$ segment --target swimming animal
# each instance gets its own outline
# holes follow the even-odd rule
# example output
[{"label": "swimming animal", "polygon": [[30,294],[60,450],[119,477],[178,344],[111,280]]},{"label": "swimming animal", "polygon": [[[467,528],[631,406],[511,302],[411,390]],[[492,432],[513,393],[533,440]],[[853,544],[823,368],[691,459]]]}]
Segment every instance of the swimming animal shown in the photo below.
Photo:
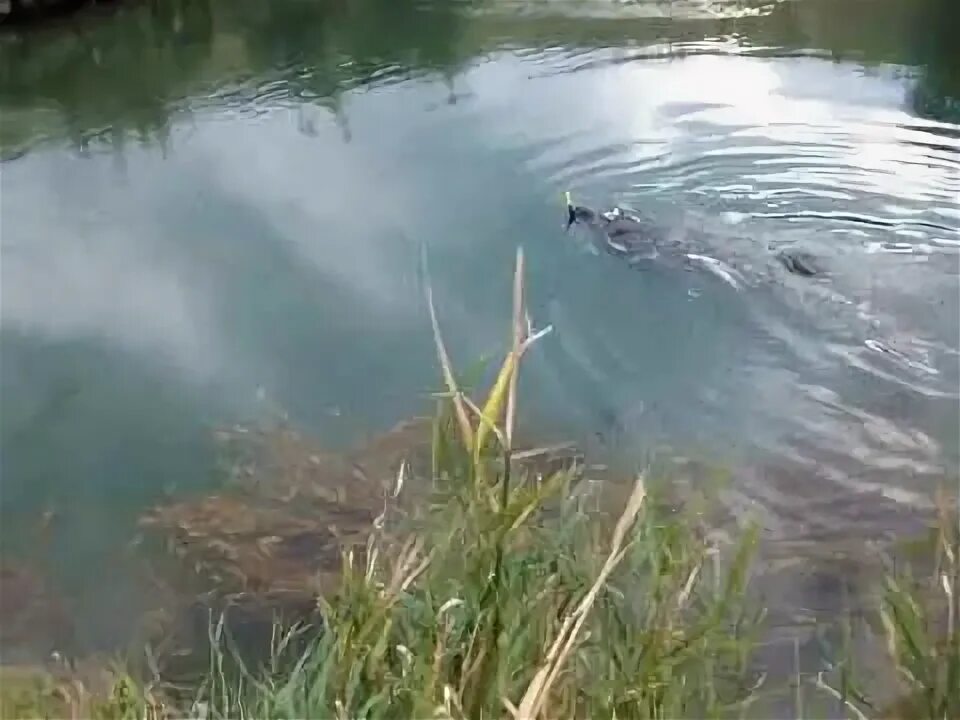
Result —
[{"label": "swimming animal", "polygon": [[[644,218],[627,212],[617,207],[605,212],[598,212],[588,207],[573,205],[569,191],[565,195],[567,207],[567,231],[575,225],[585,228],[589,233],[593,245],[598,249],[626,260],[631,266],[638,266],[659,256],[663,250],[672,256],[681,256],[687,261],[703,266],[735,287],[740,287],[736,279],[737,272],[721,261],[703,254],[685,251],[677,247],[677,239],[672,239],[664,228]],[[778,252],[775,257],[787,271],[800,276],[812,277],[822,273],[815,258],[808,253],[797,250],[786,249]]]},{"label": "swimming animal", "polygon": [[569,191],[566,195],[568,217],[566,229],[569,231],[574,224],[587,229],[594,244],[598,249],[626,259],[631,263],[641,260],[650,259],[658,255],[658,228],[640,217],[626,213],[619,208],[600,213],[586,207],[573,205]]},{"label": "swimming animal", "polygon": [[815,257],[808,253],[796,250],[783,250],[777,253],[776,257],[784,266],[791,273],[807,277],[812,277],[821,274],[821,269]]}]

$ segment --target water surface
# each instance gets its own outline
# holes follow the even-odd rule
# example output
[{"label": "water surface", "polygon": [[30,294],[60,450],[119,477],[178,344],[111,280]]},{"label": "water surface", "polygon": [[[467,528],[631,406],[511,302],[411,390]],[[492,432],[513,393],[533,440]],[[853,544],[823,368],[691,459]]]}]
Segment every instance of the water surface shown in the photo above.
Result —
[{"label": "water surface", "polygon": [[[40,534],[45,560],[86,619],[81,644],[111,636],[130,604],[122,577],[133,520],[163,494],[195,491],[217,484],[209,428],[281,412],[338,448],[421,410],[437,379],[418,263],[425,246],[447,341],[461,364],[505,348],[513,253],[524,245],[533,318],[556,329],[532,354],[522,382],[527,420],[545,435],[572,437],[626,467],[663,445],[739,469],[727,499],[734,511],[759,515],[773,535],[897,533],[894,517],[926,508],[932,487],[958,468],[960,324],[960,65],[957,11],[949,0],[718,2],[277,0],[273,3],[157,0],[76,17],[40,31],[0,35],[0,149],[2,153],[2,372],[2,536],[5,553],[36,551]],[[594,206],[624,205],[656,219],[678,242],[737,269],[739,290],[711,275],[665,264],[634,271],[562,232],[562,191]],[[827,272],[815,280],[788,275],[770,258],[785,246],[815,253]]]}]

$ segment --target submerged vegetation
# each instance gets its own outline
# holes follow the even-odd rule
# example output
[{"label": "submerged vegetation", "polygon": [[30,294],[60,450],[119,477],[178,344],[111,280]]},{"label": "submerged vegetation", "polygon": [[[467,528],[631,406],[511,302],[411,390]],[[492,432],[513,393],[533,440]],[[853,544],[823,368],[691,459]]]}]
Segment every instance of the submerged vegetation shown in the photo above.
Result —
[{"label": "submerged vegetation", "polygon": [[[546,330],[534,332],[523,303],[523,254],[517,254],[511,347],[486,397],[471,398],[451,366],[428,292],[428,301],[444,383],[433,418],[402,424],[354,458],[320,456],[306,439],[288,430],[260,434],[236,428],[221,439],[253,450],[234,465],[234,484],[220,495],[158,507],[144,519],[145,527],[169,540],[173,558],[199,579],[209,622],[202,666],[170,673],[151,649],[143,673],[102,669],[92,686],[78,672],[62,677],[6,669],[0,680],[3,717],[204,718],[276,717],[397,718],[565,717],[610,718],[748,717],[773,692],[752,655],[761,642],[763,614],[747,591],[756,532],[746,527],[739,542],[723,545],[690,507],[680,509],[659,499],[655,479],[641,473],[627,489],[616,513],[603,512],[579,456],[549,448],[521,448],[515,439],[519,372],[525,352]],[[888,652],[886,663],[900,677],[902,701],[889,708],[870,704],[848,659],[841,658],[830,673],[796,682],[796,717],[814,717],[807,693],[829,703],[828,718],[960,718],[960,538],[955,511],[945,510],[933,546],[932,582],[918,583],[897,567],[891,570],[876,624]],[[285,614],[271,617],[259,647],[250,652],[229,609],[246,604]]]},{"label": "submerged vegetation", "polygon": [[380,515],[364,548],[345,551],[338,588],[320,599],[321,621],[312,629],[298,628],[277,637],[269,667],[252,671],[237,663],[223,622],[212,630],[213,664],[194,704],[214,717],[488,717],[499,716],[658,717],[705,716],[742,708],[756,683],[749,670],[749,649],[756,624],[742,602],[750,545],[746,542],[729,558],[721,558],[702,533],[654,508],[642,478],[637,479],[618,519],[609,523],[587,511],[575,463],[544,475],[521,467],[512,458],[517,374],[524,351],[538,336],[525,321],[518,264],[514,343],[485,402],[475,402],[461,392],[437,331],[437,342],[446,384],[434,422],[429,488],[410,488],[404,464],[390,497],[409,491],[423,497],[390,523]]}]

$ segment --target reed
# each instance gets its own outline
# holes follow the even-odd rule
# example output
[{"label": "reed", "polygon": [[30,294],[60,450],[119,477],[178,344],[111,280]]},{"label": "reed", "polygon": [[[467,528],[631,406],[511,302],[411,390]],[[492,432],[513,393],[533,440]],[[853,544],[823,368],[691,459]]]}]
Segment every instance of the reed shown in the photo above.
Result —
[{"label": "reed", "polygon": [[[425,293],[444,387],[437,394],[428,477],[411,477],[410,465],[402,463],[382,514],[373,521],[366,544],[344,552],[338,586],[318,599],[321,621],[291,627],[276,625],[269,650],[257,661],[244,660],[223,617],[209,623],[209,666],[190,687],[165,688],[160,677],[143,684],[118,670],[105,698],[65,695],[65,686],[38,689],[35,701],[18,697],[15,713],[38,716],[253,718],[610,718],[714,718],[750,716],[751,704],[768,691],[750,665],[763,614],[745,601],[756,532],[748,528],[733,547],[717,548],[694,514],[667,508],[642,472],[615,517],[601,512],[575,461],[546,472],[528,461],[532,451],[514,452],[520,371],[527,350],[551,329],[535,331],[524,306],[523,255],[518,251],[514,287],[514,309],[505,356],[491,388],[478,398],[466,393],[449,359],[429,284]],[[960,718],[960,535],[955,514],[944,513],[937,537],[932,581],[920,586],[898,571],[889,573],[880,617],[889,657],[904,682],[904,702],[884,713],[868,705],[846,677],[839,687],[818,676],[814,693],[832,696],[848,717]],[[798,717],[808,712],[799,677],[795,690]]]},{"label": "reed", "polygon": [[545,476],[521,469],[512,454],[518,404],[518,376],[526,350],[548,331],[534,331],[524,306],[523,255],[518,252],[509,348],[491,389],[481,399],[468,396],[460,386],[446,350],[429,286],[427,299],[445,390],[438,394],[428,498],[406,520],[413,533],[405,535],[375,523],[364,553],[346,553],[339,589],[321,600],[321,626],[278,633],[269,666],[252,670],[234,662],[221,624],[214,627],[212,666],[193,708],[209,717],[468,718],[607,717],[634,718],[739,716],[757,689],[748,667],[756,619],[742,603],[753,539],[750,534],[728,558],[710,545],[692,521],[665,511],[649,495],[643,475],[638,475],[619,519],[591,513],[576,467],[566,467]]}]

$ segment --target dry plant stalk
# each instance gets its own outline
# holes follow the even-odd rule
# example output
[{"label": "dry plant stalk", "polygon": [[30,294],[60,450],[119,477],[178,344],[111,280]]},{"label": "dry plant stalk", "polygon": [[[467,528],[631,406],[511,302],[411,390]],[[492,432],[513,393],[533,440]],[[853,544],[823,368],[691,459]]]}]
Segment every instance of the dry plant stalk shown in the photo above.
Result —
[{"label": "dry plant stalk", "polygon": [[[463,396],[458,387],[452,368],[451,362],[441,335],[433,298],[432,286],[429,277],[429,273],[425,271],[425,293],[432,326],[433,334],[444,380],[451,395],[463,439],[468,447],[472,444],[473,432],[463,402]],[[426,259],[424,254],[423,263],[426,267]]]},{"label": "dry plant stalk", "polygon": [[[513,336],[512,353],[518,363],[522,345],[527,336],[527,329],[524,325],[524,308],[523,283],[524,257],[522,247],[517,250],[516,266],[514,278],[513,297],[514,312],[513,319]],[[507,450],[512,449],[512,442],[516,410],[516,397],[518,374],[518,366],[511,376],[508,393],[505,428],[506,444]]]},{"label": "dry plant stalk", "polygon": [[[467,449],[473,452],[475,465],[479,464],[485,440],[490,432],[494,433],[505,448],[510,450],[515,425],[517,380],[521,358],[530,346],[553,329],[550,325],[534,333],[524,307],[523,284],[524,257],[522,248],[518,248],[515,267],[513,297],[514,306],[511,350],[507,355],[482,409],[459,389],[439,326],[429,276],[425,280],[425,291],[437,353],[445,383],[452,400],[461,436]],[[468,410],[478,415],[478,424],[475,432],[470,420]],[[505,410],[504,431],[499,430],[497,424]]]},{"label": "dry plant stalk", "polygon": [[644,479],[642,474],[637,477],[634,488],[624,511],[618,521],[611,540],[611,547],[605,563],[589,591],[573,611],[568,613],[563,622],[560,631],[551,646],[544,663],[539,669],[528,687],[514,716],[519,720],[534,720],[540,715],[552,687],[577,641],[587,617],[607,579],[625,555],[624,541],[643,505],[646,495]]}]

